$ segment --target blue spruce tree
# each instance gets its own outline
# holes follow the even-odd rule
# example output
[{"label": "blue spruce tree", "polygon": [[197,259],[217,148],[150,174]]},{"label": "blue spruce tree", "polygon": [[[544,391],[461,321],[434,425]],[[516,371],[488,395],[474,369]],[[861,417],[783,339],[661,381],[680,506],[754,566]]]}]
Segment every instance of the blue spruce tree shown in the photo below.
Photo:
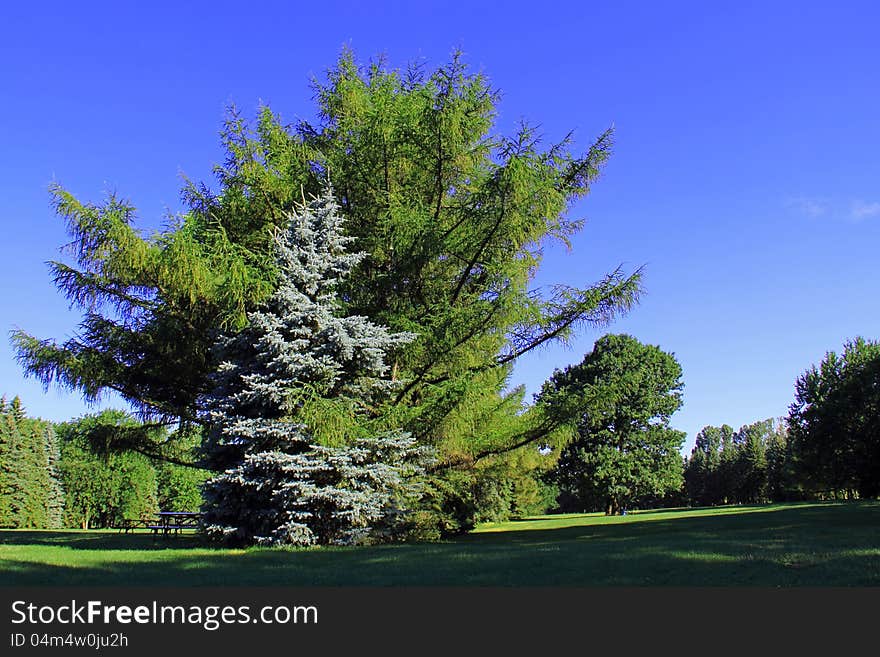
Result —
[{"label": "blue spruce tree", "polygon": [[[249,314],[247,328],[234,335],[221,337],[217,346],[222,362],[213,379],[213,389],[206,399],[208,434],[203,447],[205,462],[220,473],[205,484],[203,505],[205,530],[210,537],[228,544],[350,544],[373,538],[395,526],[394,520],[417,490],[415,483],[429,456],[409,435],[392,430],[365,436],[363,419],[398,385],[389,375],[386,355],[415,338],[411,333],[393,333],[361,316],[341,316],[338,288],[364,255],[347,252],[352,239],[342,234],[342,221],[329,184],[320,197],[290,215],[288,228],[276,236],[277,290],[260,311]],[[322,422],[352,435],[330,436]],[[331,419],[341,416],[353,421],[334,424]]]}]

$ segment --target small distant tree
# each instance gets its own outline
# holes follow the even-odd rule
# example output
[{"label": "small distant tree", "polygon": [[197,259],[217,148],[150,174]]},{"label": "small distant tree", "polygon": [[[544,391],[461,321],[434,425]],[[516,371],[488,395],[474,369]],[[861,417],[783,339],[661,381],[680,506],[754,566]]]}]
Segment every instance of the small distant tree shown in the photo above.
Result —
[{"label": "small distant tree", "polygon": [[880,343],[859,337],[845,343],[843,353],[828,352],[819,365],[811,368],[798,377],[795,384],[795,400],[790,407],[788,418],[789,438],[797,477],[805,488],[826,494],[856,494],[863,499],[880,495]]},{"label": "small distant tree", "polygon": [[767,467],[767,493],[772,501],[786,501],[796,495],[793,489],[790,453],[786,427],[783,421],[777,420],[774,424],[774,430],[768,438],[766,449]]},{"label": "small distant tree", "polygon": [[685,478],[688,497],[692,504],[706,506],[723,503],[726,497],[722,478],[721,459],[722,445],[731,444],[734,431],[732,427],[726,424],[720,427],[706,426],[697,434],[694,447],[685,469]]},{"label": "small distant tree", "polygon": [[396,431],[380,431],[378,409],[397,384],[390,375],[385,355],[415,337],[406,333],[393,333],[361,316],[341,316],[337,287],[364,256],[347,252],[352,239],[342,234],[342,222],[329,186],[320,197],[289,217],[289,225],[276,238],[278,289],[263,308],[249,315],[249,328],[220,340],[221,363],[205,406],[209,409],[205,460],[214,469],[227,468],[205,484],[205,524],[208,535],[228,543],[295,544],[351,543],[364,539],[376,525],[385,524],[400,509],[408,482],[418,470],[416,463],[423,451],[415,448],[412,437]]},{"label": "small distant tree", "polygon": [[679,453],[685,434],[668,427],[670,416],[681,406],[682,370],[675,357],[656,346],[646,345],[629,335],[608,335],[599,339],[581,363],[556,372],[543,388],[538,400],[551,413],[576,411],[577,437],[562,451],[555,473],[562,500],[581,505],[582,509],[603,508],[607,514],[616,514],[640,499],[659,497],[680,488],[682,481],[682,461]]},{"label": "small distant tree", "polygon": [[774,431],[772,418],[742,427],[735,436],[736,452],[736,487],[734,491],[735,501],[742,503],[758,503],[767,501],[767,444]]}]

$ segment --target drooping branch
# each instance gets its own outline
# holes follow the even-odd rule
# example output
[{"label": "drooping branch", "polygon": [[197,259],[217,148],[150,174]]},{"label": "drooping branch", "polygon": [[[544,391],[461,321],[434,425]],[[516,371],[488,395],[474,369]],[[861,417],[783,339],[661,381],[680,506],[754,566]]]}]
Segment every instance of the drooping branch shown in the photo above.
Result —
[{"label": "drooping branch", "polygon": [[205,464],[197,460],[183,458],[178,454],[173,453],[177,440],[173,435],[160,441],[150,435],[158,431],[163,432],[172,422],[149,422],[136,425],[122,425],[113,423],[99,424],[93,427],[85,435],[93,451],[100,454],[119,452],[136,452],[153,460],[200,470],[210,470]]},{"label": "drooping branch", "polygon": [[[91,307],[98,303],[107,303],[124,316],[130,317],[136,312],[156,309],[158,305],[150,288],[143,286],[138,289],[93,273],[79,271],[61,262],[51,261],[49,265],[54,284],[66,294],[71,303],[83,307]],[[139,296],[134,292],[141,292]]]}]

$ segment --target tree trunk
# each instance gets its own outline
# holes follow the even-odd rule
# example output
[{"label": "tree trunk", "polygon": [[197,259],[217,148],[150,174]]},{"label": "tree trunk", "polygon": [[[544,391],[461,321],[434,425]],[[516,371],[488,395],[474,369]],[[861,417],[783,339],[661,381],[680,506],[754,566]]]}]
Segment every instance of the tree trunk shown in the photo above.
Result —
[{"label": "tree trunk", "polygon": [[605,515],[607,516],[614,515],[619,515],[621,510],[620,503],[617,498],[609,497],[607,500]]}]

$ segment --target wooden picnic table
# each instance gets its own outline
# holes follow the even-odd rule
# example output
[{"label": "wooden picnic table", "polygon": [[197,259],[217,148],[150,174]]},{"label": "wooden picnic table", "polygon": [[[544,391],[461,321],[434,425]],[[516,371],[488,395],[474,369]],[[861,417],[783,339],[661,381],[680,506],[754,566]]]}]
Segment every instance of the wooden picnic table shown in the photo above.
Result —
[{"label": "wooden picnic table", "polygon": [[153,523],[153,520],[145,518],[137,519],[125,518],[115,527],[121,532],[128,533],[140,528],[146,528]]},{"label": "wooden picnic table", "polygon": [[150,527],[156,533],[160,532],[164,535],[171,533],[178,533],[184,529],[197,529],[199,525],[199,520],[202,513],[196,512],[160,511],[158,514],[158,522]]},{"label": "wooden picnic table", "polygon": [[150,529],[154,535],[167,535],[173,533],[177,534],[184,529],[198,529],[202,514],[198,512],[172,511],[159,511],[155,517],[136,519],[126,518],[118,525],[118,529],[127,533],[139,528]]},{"label": "wooden picnic table", "polygon": [[197,529],[199,526],[199,520],[202,514],[197,512],[160,511],[155,519],[148,521],[145,526],[152,531],[155,536],[159,534],[166,535],[173,533],[177,534],[184,529]]}]

